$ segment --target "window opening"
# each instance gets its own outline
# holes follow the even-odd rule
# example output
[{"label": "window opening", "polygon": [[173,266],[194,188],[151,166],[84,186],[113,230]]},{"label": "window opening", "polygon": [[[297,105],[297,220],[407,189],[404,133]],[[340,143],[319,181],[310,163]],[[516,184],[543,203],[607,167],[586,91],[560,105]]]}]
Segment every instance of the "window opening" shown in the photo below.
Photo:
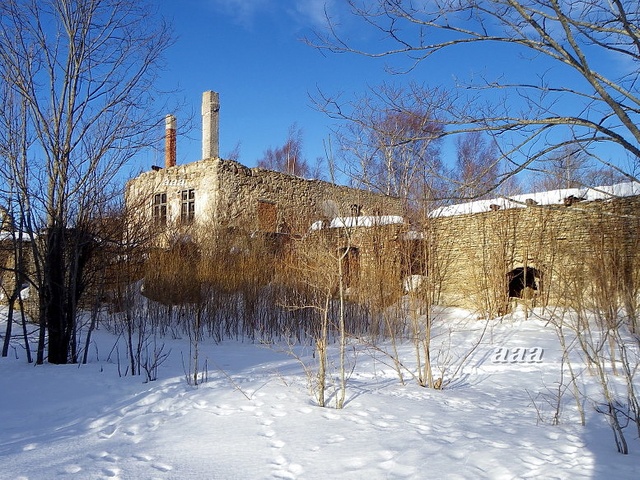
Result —
[{"label": "window opening", "polygon": [[152,214],[154,223],[157,226],[166,226],[167,220],[167,193],[159,193],[154,195],[153,200]]},{"label": "window opening", "polygon": [[345,247],[340,250],[342,265],[343,283],[345,288],[348,288],[356,284],[359,276],[359,249],[352,247]]},{"label": "window opening", "polygon": [[181,193],[181,224],[188,224],[192,223],[195,217],[195,192],[193,188],[188,190],[183,190]]},{"label": "window opening", "polygon": [[260,200],[259,200],[257,205],[258,227],[261,232],[272,233],[277,233],[277,223],[278,215],[276,203]]}]

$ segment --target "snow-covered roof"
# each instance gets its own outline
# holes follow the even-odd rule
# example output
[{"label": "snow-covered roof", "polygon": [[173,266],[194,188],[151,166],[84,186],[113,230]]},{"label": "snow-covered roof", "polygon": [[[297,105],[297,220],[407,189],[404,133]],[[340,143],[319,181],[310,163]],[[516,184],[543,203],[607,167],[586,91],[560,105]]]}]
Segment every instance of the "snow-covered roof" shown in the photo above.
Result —
[{"label": "snow-covered roof", "polygon": [[404,219],[402,216],[389,215],[385,216],[363,216],[337,217],[332,219],[329,225],[325,225],[323,221],[316,221],[310,226],[311,230],[319,230],[325,228],[342,228],[365,227],[379,226],[383,225],[402,224],[404,223]]},{"label": "snow-covered roof", "polygon": [[440,217],[485,212],[491,210],[491,205],[496,205],[501,209],[522,208],[532,201],[537,205],[552,205],[563,204],[566,198],[573,197],[584,201],[605,200],[613,198],[640,195],[640,182],[626,182],[608,186],[602,186],[590,188],[581,188],[559,189],[555,190],[482,200],[437,208],[430,213],[430,217]]}]

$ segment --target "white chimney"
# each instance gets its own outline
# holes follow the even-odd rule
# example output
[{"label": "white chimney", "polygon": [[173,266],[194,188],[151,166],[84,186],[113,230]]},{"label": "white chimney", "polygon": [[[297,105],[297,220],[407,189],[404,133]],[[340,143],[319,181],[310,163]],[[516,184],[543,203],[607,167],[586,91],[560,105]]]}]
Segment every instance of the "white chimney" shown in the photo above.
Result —
[{"label": "white chimney", "polygon": [[207,91],[203,93],[202,106],[202,159],[219,157],[219,93],[212,91]]}]

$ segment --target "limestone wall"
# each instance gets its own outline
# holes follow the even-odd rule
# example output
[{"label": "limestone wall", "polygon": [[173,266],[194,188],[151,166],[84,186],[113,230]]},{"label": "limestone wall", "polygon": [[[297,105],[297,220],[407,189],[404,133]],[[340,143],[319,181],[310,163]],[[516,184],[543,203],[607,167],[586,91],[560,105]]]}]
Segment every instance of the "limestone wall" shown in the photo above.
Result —
[{"label": "limestone wall", "polygon": [[218,171],[219,185],[218,218],[221,223],[241,228],[249,227],[258,230],[264,230],[270,222],[261,220],[261,210],[269,210],[264,204],[273,205],[272,212],[277,216],[273,231],[299,233],[306,232],[312,223],[318,220],[351,215],[353,206],[358,206],[360,215],[371,215],[378,212],[390,215],[402,215],[402,207],[399,199],[341,186],[318,180],[308,180],[278,172],[257,168],[248,168],[231,161],[220,161]]},{"label": "limestone wall", "polygon": [[638,254],[640,227],[640,197],[629,197],[605,201],[582,202],[569,206],[536,206],[438,218],[433,219],[433,232],[437,236],[438,254],[445,257],[446,275],[444,302],[469,308],[479,308],[494,312],[503,310],[509,290],[510,275],[518,269],[527,269],[536,276],[535,295],[538,304],[555,304],[567,296],[566,286],[577,276],[588,275],[589,263],[599,256],[613,256],[623,263],[634,263]]},{"label": "limestone wall", "polygon": [[140,213],[140,220],[151,218],[153,207],[153,195],[162,192],[167,193],[167,227],[180,227],[181,191],[195,190],[195,223],[200,226],[211,225],[229,227],[251,231],[304,233],[313,222],[338,216],[349,216],[355,205],[361,215],[379,214],[402,215],[402,205],[399,199],[341,186],[318,180],[308,180],[281,173],[258,168],[248,168],[236,162],[217,159],[207,159],[189,164],[143,173],[127,185],[127,204]]},{"label": "limestone wall", "polygon": [[[421,259],[427,275],[436,276],[441,293],[440,302],[482,311],[488,315],[504,312],[509,308],[510,296],[531,296],[532,302],[538,305],[554,304],[566,299],[573,280],[594,274],[594,261],[610,256],[611,269],[634,270],[640,262],[640,196],[561,205],[539,205],[435,218],[411,241],[407,225],[400,225],[352,229],[346,238],[346,229],[336,229],[335,248],[343,248],[347,245],[357,249],[359,276],[365,279],[382,273],[401,286],[403,276],[416,273],[407,269],[408,243],[419,241],[428,243],[428,258]],[[213,226],[248,232],[306,234],[312,223],[342,216],[367,215],[403,215],[400,199],[256,168],[248,168],[234,161],[208,159],[193,163],[145,173],[129,183],[127,190],[127,204],[136,208],[142,220],[151,221],[153,195],[161,191],[167,194],[167,230],[186,231],[207,239]],[[195,221],[187,226],[180,223],[181,195],[186,189],[195,191]]]},{"label": "limestone wall", "polygon": [[143,173],[127,184],[126,197],[127,206],[134,212],[138,214],[138,221],[148,222],[152,221],[153,196],[158,193],[167,193],[167,227],[174,228],[180,226],[181,200],[181,192],[192,189],[196,192],[195,205],[196,221],[204,223],[208,222],[215,217],[216,203],[216,198],[218,187],[217,169],[219,160],[215,159],[208,159],[197,162]]}]

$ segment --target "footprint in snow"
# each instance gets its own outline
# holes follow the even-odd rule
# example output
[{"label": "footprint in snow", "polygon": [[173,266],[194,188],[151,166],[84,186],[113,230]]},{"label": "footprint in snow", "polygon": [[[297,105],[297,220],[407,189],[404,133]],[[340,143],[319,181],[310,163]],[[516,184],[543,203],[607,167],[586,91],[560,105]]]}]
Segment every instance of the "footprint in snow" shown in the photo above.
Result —
[{"label": "footprint in snow", "polygon": [[113,468],[104,468],[103,467],[102,472],[106,477],[113,478],[118,476],[120,472],[120,468],[111,467]]},{"label": "footprint in snow", "polygon": [[114,435],[117,430],[117,426],[114,424],[115,425],[110,425],[99,432],[98,435],[101,438],[106,438],[104,439],[110,438]]},{"label": "footprint in snow", "polygon": [[71,465],[67,465],[63,468],[62,475],[67,474],[74,474],[79,473],[82,469],[82,467],[76,464],[69,464]]},{"label": "footprint in snow", "polygon": [[382,450],[377,453],[380,458],[385,461],[390,460],[394,458],[396,454],[396,452],[389,450]]},{"label": "footprint in snow", "polygon": [[155,469],[162,472],[168,472],[172,470],[174,468],[171,466],[166,464],[160,463],[155,463],[151,465],[154,469]]},{"label": "footprint in snow", "polygon": [[335,444],[340,443],[345,441],[345,437],[344,437],[341,435],[332,435],[328,437],[326,441],[327,444]]},{"label": "footprint in snow", "polygon": [[282,417],[287,415],[287,411],[284,409],[287,408],[283,405],[279,404],[277,405],[273,405],[271,415],[275,417]]},{"label": "footprint in snow", "polygon": [[368,462],[363,458],[348,458],[344,464],[344,467],[349,470],[359,470],[368,466]]},{"label": "footprint in snow", "polygon": [[132,437],[139,434],[140,432],[140,426],[138,425],[131,425],[127,427],[127,428],[124,432],[124,434],[129,436]]},{"label": "footprint in snow", "polygon": [[381,428],[385,429],[389,429],[392,425],[388,422],[382,420],[378,420],[378,421],[373,422],[373,424]]},{"label": "footprint in snow", "polygon": [[155,418],[150,420],[147,423],[147,425],[150,431],[153,431],[157,429],[161,423],[161,422],[159,419]]},{"label": "footprint in snow", "polygon": [[273,470],[272,475],[274,478],[283,479],[293,480],[298,478],[304,473],[304,469],[301,465],[293,463],[288,463],[286,459],[282,456],[278,456],[274,459],[273,464],[277,467]]},{"label": "footprint in snow", "polygon": [[523,462],[523,463],[535,466],[539,466],[543,465],[548,462],[547,461],[546,459],[539,458],[531,455],[524,455],[520,456],[520,458]]},{"label": "footprint in snow", "polygon": [[448,449],[447,453],[448,457],[454,460],[460,460],[464,459],[467,455],[467,452],[466,452],[462,450],[458,450],[454,448],[455,449]]},{"label": "footprint in snow", "polygon": [[109,456],[109,453],[105,451],[99,451],[101,452],[87,454],[89,455],[88,456],[94,460],[98,460],[103,459],[108,456]]},{"label": "footprint in snow", "polygon": [[153,458],[152,456],[145,454],[136,454],[132,456],[134,459],[145,462],[149,462],[154,459]]},{"label": "footprint in snow", "polygon": [[559,439],[560,435],[556,432],[552,432],[550,431],[546,433],[547,438],[551,440],[555,440]]},{"label": "footprint in snow", "polygon": [[484,443],[489,446],[495,448],[506,449],[511,448],[511,445],[506,443],[497,441],[489,440],[484,440]]},{"label": "footprint in snow", "polygon": [[204,409],[208,406],[208,402],[204,400],[199,400],[193,404],[194,408],[199,409]]},{"label": "footprint in snow", "polygon": [[324,412],[323,415],[326,419],[333,420],[339,419],[340,417],[339,415],[326,411],[328,412]]},{"label": "footprint in snow", "polygon": [[271,447],[276,449],[280,449],[284,447],[286,445],[285,442],[284,442],[280,440],[273,440],[271,443]]},{"label": "footprint in snow", "polygon": [[562,453],[569,454],[573,454],[577,452],[579,448],[573,445],[562,445],[558,447],[558,450]]},{"label": "footprint in snow", "polygon": [[[427,437],[428,441],[420,446],[420,451],[425,455],[432,455],[440,452],[445,447],[436,441],[433,441],[431,437]],[[448,449],[450,447],[447,447],[447,451]]]}]

